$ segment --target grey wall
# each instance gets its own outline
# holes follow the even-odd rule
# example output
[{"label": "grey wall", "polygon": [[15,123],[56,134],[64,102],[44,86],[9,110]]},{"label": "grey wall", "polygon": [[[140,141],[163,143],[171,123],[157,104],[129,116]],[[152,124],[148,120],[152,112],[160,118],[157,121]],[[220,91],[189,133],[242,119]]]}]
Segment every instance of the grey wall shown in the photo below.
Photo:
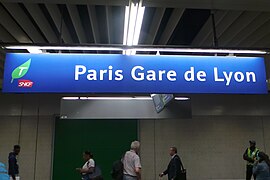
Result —
[{"label": "grey wall", "polygon": [[144,179],[150,180],[158,179],[157,175],[165,169],[170,159],[168,153],[169,147],[174,146],[178,147],[180,156],[188,172],[188,180],[224,179],[245,179],[245,163],[242,159],[242,155],[244,151],[249,145],[248,141],[251,139],[256,139],[259,149],[270,153],[270,135],[269,131],[270,127],[270,117],[224,116],[197,116],[190,119],[179,119],[143,121],[140,122],[140,132],[142,149],[141,150],[141,155],[143,167],[143,175]]},{"label": "grey wall", "polygon": [[[165,168],[169,160],[168,152],[168,148],[173,145],[179,148],[180,154],[187,169],[189,180],[220,179],[244,179],[245,167],[245,163],[242,159],[242,153],[248,145],[248,140],[255,139],[258,143],[258,147],[266,152],[270,153],[270,133],[268,129],[270,128],[270,96],[232,95],[191,95],[192,103],[193,118],[187,119],[140,120],[139,124],[140,140],[142,144],[141,154],[143,169],[143,180],[157,180],[157,174]],[[60,113],[60,103],[61,95],[6,95],[0,94],[0,161],[7,162],[7,154],[11,151],[14,144],[21,143],[22,149],[19,159],[21,170],[21,178],[29,180],[46,180],[50,179],[51,171],[51,163],[53,148],[54,115]]]},{"label": "grey wall", "polygon": [[53,146],[54,118],[54,114],[59,114],[60,104],[60,100],[59,96],[49,95],[0,95],[0,161],[7,164],[8,153],[11,152],[14,144],[21,144],[21,152],[18,158],[20,169],[20,175],[23,180],[49,180],[51,176],[51,170]]}]

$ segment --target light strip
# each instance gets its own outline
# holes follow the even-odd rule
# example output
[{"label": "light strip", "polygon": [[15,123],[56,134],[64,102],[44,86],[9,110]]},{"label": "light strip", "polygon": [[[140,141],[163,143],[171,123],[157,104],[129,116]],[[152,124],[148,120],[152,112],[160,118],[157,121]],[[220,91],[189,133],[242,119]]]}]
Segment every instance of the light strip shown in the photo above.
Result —
[{"label": "light strip", "polygon": [[150,97],[64,97],[61,99],[68,100],[152,100],[152,98]]},{"label": "light strip", "polygon": [[42,50],[85,50],[96,51],[100,50],[109,51],[115,51],[132,50],[144,52],[170,52],[191,53],[215,53],[220,54],[218,53],[231,54],[266,54],[269,52],[262,50],[244,50],[238,49],[240,50],[234,49],[211,49],[191,48],[150,48],[122,47],[96,47],[76,46],[7,46],[4,48],[8,49],[19,50],[35,49]]},{"label": "light strip", "polygon": [[191,98],[185,97],[175,97],[174,99],[176,100],[185,101],[185,100],[189,100]]},{"label": "light strip", "polygon": [[38,49],[40,48],[34,47],[29,47],[27,50],[28,52],[34,54],[38,54],[42,53],[42,50]]},{"label": "light strip", "polygon": [[61,99],[68,100],[78,100],[80,98],[78,97],[64,97]]},{"label": "light strip", "polygon": [[9,49],[26,50],[31,49],[46,50],[80,50],[99,51],[99,50],[102,51],[122,51],[123,49],[124,48],[114,47],[95,47],[77,46],[7,46],[4,48]]},{"label": "light strip", "polygon": [[[129,7],[128,5],[125,9],[125,19],[124,30],[123,45],[131,46],[138,45],[139,38],[144,15],[145,7],[142,7],[142,0],[138,0],[140,1],[135,3],[131,1],[133,0],[129,0]],[[123,54],[126,55],[135,55],[136,53],[136,51],[132,49],[123,49]]]},{"label": "light strip", "polygon": [[147,52],[148,51],[157,52],[155,51],[166,52],[173,52],[190,53],[216,53],[241,54],[265,54],[268,52],[261,50],[242,50],[224,49],[206,49],[188,48],[134,48],[134,50],[139,51]]}]

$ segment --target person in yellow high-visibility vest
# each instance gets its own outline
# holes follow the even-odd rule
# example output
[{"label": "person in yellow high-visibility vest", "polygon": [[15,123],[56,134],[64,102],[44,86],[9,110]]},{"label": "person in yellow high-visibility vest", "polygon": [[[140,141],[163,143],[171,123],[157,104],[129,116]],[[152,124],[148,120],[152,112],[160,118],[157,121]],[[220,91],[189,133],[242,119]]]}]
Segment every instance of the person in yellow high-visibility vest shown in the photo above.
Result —
[{"label": "person in yellow high-visibility vest", "polygon": [[247,161],[246,170],[246,180],[251,180],[252,176],[253,176],[255,180],[256,178],[255,174],[254,176],[252,171],[253,169],[254,163],[259,152],[259,150],[260,149],[256,148],[256,142],[254,141],[249,141],[250,145],[250,147],[246,149],[245,153],[243,155],[243,159]]}]

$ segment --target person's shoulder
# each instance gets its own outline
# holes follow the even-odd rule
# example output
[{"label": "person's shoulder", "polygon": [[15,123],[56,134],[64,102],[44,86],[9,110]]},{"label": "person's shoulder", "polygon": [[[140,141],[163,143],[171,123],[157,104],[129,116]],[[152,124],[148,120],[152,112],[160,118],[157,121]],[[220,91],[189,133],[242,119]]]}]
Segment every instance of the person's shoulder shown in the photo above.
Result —
[{"label": "person's shoulder", "polygon": [[89,159],[90,164],[91,163],[95,163],[94,159]]},{"label": "person's shoulder", "polygon": [[15,158],[17,156],[12,152],[9,153],[9,158]]}]

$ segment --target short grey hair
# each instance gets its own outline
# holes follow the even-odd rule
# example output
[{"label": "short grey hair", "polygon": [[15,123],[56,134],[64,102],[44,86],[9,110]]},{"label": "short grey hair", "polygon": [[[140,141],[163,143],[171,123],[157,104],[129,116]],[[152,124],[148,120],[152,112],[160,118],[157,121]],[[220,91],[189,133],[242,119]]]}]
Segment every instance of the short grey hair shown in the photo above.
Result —
[{"label": "short grey hair", "polygon": [[131,144],[131,149],[139,149],[140,147],[140,142],[138,141],[133,141]]}]

